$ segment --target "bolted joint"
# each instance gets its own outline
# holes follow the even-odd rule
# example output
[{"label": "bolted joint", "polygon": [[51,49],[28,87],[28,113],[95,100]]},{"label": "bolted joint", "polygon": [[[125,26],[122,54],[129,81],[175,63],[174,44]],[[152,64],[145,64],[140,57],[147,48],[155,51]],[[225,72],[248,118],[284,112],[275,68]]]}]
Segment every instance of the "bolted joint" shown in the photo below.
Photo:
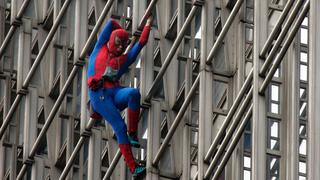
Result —
[{"label": "bolted joint", "polygon": [[28,94],[28,90],[24,88],[21,88],[18,92],[18,94],[23,95],[24,95]]},{"label": "bolted joint", "polygon": [[159,175],[159,169],[154,167],[155,166],[150,166],[152,167],[148,167],[146,171],[148,172],[146,173],[150,173],[154,174]]},{"label": "bolted joint", "polygon": [[142,33],[142,31],[141,30],[137,30],[132,34],[135,36],[140,37]]},{"label": "bolted joint", "polygon": [[84,59],[81,59],[77,60],[74,64],[74,66],[78,66],[83,67],[86,63]]},{"label": "bolted joint", "polygon": [[151,107],[151,103],[149,102],[143,101],[141,104],[141,108],[145,109],[149,109]]},{"label": "bolted joint", "polygon": [[194,0],[193,3],[193,5],[202,7],[204,4],[205,3],[204,0]]},{"label": "bolted joint", "polygon": [[81,134],[82,137],[87,138],[91,136],[92,132],[87,130],[88,129],[84,130]]},{"label": "bolted joint", "polygon": [[29,166],[32,166],[33,162],[34,164],[34,159],[30,157],[28,157],[23,163]]},{"label": "bolted joint", "polygon": [[200,65],[199,73],[200,72],[204,71],[207,72],[212,72],[212,66],[210,65]]},{"label": "bolted joint", "polygon": [[11,25],[13,26],[20,27],[18,26],[22,25],[22,21],[19,19],[15,18],[12,22]]},{"label": "bolted joint", "polygon": [[259,55],[259,58],[262,60],[266,60],[266,57],[261,55]]}]

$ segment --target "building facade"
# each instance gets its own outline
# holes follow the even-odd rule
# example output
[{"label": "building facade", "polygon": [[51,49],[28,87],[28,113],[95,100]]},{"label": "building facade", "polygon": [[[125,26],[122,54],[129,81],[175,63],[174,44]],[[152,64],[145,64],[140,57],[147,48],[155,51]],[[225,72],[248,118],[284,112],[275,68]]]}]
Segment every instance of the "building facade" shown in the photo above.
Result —
[{"label": "building facade", "polygon": [[[141,93],[141,115],[139,127],[139,138],[143,148],[134,149],[135,158],[147,164],[146,180],[190,179],[239,180],[320,180],[320,132],[320,85],[320,21],[319,17],[320,1],[316,0],[93,0],[0,0],[0,179],[7,180],[73,179],[88,180],[108,179],[121,180],[132,178],[119,151],[114,133],[107,123],[97,125],[89,117],[87,107],[88,98],[87,77],[87,63],[98,34],[107,20],[113,17],[130,34],[131,44],[139,38],[143,26],[149,14],[153,16],[152,30],[147,44],[121,81],[122,85],[139,88]],[[126,120],[126,110],[122,115]]]}]

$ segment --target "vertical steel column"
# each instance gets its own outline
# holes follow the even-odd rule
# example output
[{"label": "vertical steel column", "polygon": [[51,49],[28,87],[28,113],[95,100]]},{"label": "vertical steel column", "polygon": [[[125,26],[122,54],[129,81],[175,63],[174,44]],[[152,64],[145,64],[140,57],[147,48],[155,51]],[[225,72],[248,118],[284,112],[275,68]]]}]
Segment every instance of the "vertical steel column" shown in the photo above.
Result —
[{"label": "vertical steel column", "polygon": [[[25,162],[28,158],[29,153],[32,147],[31,145],[35,142],[37,134],[37,122],[38,116],[37,118],[38,111],[37,113],[38,107],[38,95],[37,88],[35,87],[31,87],[31,86],[28,88],[29,92],[26,96],[25,110],[24,119],[24,131],[19,133],[24,133],[23,154],[23,159]],[[32,176],[35,177],[38,172],[36,166],[34,166],[32,172]]]},{"label": "vertical steel column", "polygon": [[[86,39],[88,32],[88,20],[87,16],[88,8],[88,2],[82,1],[76,1],[75,8],[75,22],[74,43],[74,58],[73,60],[75,64],[79,59],[81,51],[85,45],[86,41]],[[85,128],[86,124],[88,123],[87,110],[88,93],[87,82],[87,62],[86,65],[82,67],[81,88],[81,108],[80,125],[80,129],[82,133]]]},{"label": "vertical steel column", "polygon": [[31,173],[31,180],[36,180],[43,179],[47,178],[44,176],[46,175],[44,170],[45,168],[45,159],[42,157],[35,157],[35,164],[32,168]]},{"label": "vertical steel column", "polygon": [[[5,37],[5,36],[9,33],[5,34],[6,18],[6,12],[5,3],[4,1],[0,1],[0,23],[1,21],[0,26],[0,42],[3,42]],[[1,55],[0,58],[0,72],[2,75],[4,66],[4,61],[1,61],[2,57]],[[0,169],[0,178],[2,173],[1,171],[1,167]],[[1,48],[0,50],[1,52]],[[0,90],[1,92],[1,88]],[[0,155],[1,157],[1,153]]]},{"label": "vertical steel column", "polygon": [[[285,79],[286,79],[285,84],[284,93],[285,101],[282,107],[287,107],[283,121],[285,129],[285,133],[286,140],[280,141],[287,147],[282,149],[286,152],[286,158],[281,161],[285,164],[286,169],[286,173],[287,180],[298,179],[299,153],[298,149],[299,145],[299,105],[300,101],[299,90],[299,70],[300,50],[299,46],[291,46],[288,52],[287,59],[282,67],[286,66]],[[300,42],[296,40],[294,44]]]},{"label": "vertical steel column", "polygon": [[[8,112],[10,107],[11,95],[12,91],[11,90],[12,83],[11,79],[12,80],[11,76],[5,76],[4,83],[5,84],[4,91],[4,99],[3,104],[4,102],[3,111],[3,116],[7,116],[6,115]],[[4,168],[0,170],[1,171],[3,171],[1,178],[4,177],[6,168],[5,166],[6,164],[5,160],[8,160],[8,155],[5,150],[5,148],[1,143],[1,147],[0,150],[1,150],[3,154],[1,154],[3,162],[0,162],[1,163],[3,163],[3,166],[0,166],[0,168]],[[3,137],[0,141],[2,143],[4,142],[4,138]]]},{"label": "vertical steel column", "polygon": [[147,44],[145,45],[145,49],[149,49],[148,50],[144,50],[144,53],[139,57],[141,58],[140,63],[140,87],[141,99],[144,99],[147,93],[147,92],[150,88],[153,81],[153,76],[150,75],[154,73],[153,67],[154,61],[153,63],[154,54],[153,47],[155,43],[154,38],[154,33],[155,33],[152,29],[149,36],[150,37]]},{"label": "vertical steel column", "polygon": [[[75,8],[75,18],[74,51],[74,62],[77,62],[79,59],[81,51],[84,47],[86,42],[88,31],[88,2],[84,1],[76,1]],[[80,119],[80,131],[81,135],[84,132],[89,120],[87,113],[88,92],[87,83],[87,64],[82,67],[81,78],[81,89],[80,112],[81,110]],[[79,164],[83,164],[84,163],[83,156],[84,148],[79,148],[80,155],[79,160]],[[79,171],[80,180],[82,180],[85,169],[81,165]],[[72,154],[71,155],[68,161],[73,157]],[[73,153],[75,152],[75,148],[72,152]],[[80,142],[81,146],[79,147],[83,147],[81,143]],[[80,141],[82,137],[82,135],[79,140]]]},{"label": "vertical steel column", "polygon": [[[19,34],[19,47],[18,54],[17,77],[17,91],[21,90],[22,84],[24,79],[27,74],[30,67],[31,51],[31,32],[32,28],[31,19],[23,19],[23,24],[21,27]],[[23,159],[28,159],[28,154],[31,148],[31,145],[34,143],[36,134],[37,115],[36,117],[37,111],[37,102],[34,101],[37,99],[37,93],[33,92],[27,95],[25,100],[25,108],[24,132],[24,138]]]},{"label": "vertical steel column", "polygon": [[252,127],[252,165],[251,163],[252,171],[252,180],[266,180],[266,130],[267,126],[266,115],[266,104],[265,97],[259,96],[259,88],[262,81],[261,77],[259,77],[259,72],[262,61],[259,54],[263,45],[267,38],[267,34],[268,24],[267,19],[268,1],[254,1],[254,26],[255,24],[254,33],[253,56],[253,111],[252,118],[253,116]]},{"label": "vertical steel column", "polygon": [[145,10],[147,2],[143,1],[135,0],[133,0],[132,15],[132,21],[133,19],[132,26],[132,32],[135,32],[142,29],[138,29],[140,24],[139,23],[141,19],[145,13],[144,13],[146,9]]},{"label": "vertical steel column", "polygon": [[88,164],[88,179],[101,179],[101,138],[101,131],[98,129],[93,128],[91,131],[92,131],[92,135],[90,137],[89,145]]},{"label": "vertical steel column", "polygon": [[160,142],[161,134],[160,135],[161,127],[161,102],[156,100],[152,100],[154,101],[151,101],[151,107],[149,112],[148,123],[148,134],[147,139],[148,137],[147,148],[147,179],[150,180],[158,180],[159,178],[159,170],[152,166],[152,161],[155,154],[157,150],[160,146]]},{"label": "vertical steel column", "polygon": [[[190,175],[191,157],[191,130],[190,126],[192,122],[192,107],[190,104],[185,113],[184,120],[183,133],[182,154],[183,159],[182,160],[182,179],[186,179],[190,180],[191,174]],[[192,64],[194,56],[195,40],[195,18],[191,21],[190,25],[191,37],[189,45],[190,52],[191,58],[188,58],[185,67],[185,78],[184,83],[185,81],[184,93],[185,97],[187,96],[189,91],[190,91],[192,84]],[[182,26],[185,19],[185,15],[186,11],[185,5],[186,1],[184,0],[179,0],[178,3],[178,30],[180,30]],[[180,53],[186,52],[186,46],[183,41],[181,45]]]},{"label": "vertical steel column", "polygon": [[[0,41],[3,42],[5,34],[5,3],[4,1],[0,1]],[[3,141],[4,140],[0,139],[0,177],[4,177],[5,173],[5,149],[3,145]],[[2,109],[3,113],[3,116],[5,116],[4,107],[6,105],[5,100],[5,93],[4,95],[6,84],[6,76],[2,77],[0,77],[0,93],[4,92],[3,93],[3,96],[0,96],[0,101],[4,100],[3,101],[3,105]],[[1,63],[1,55],[0,58],[0,73],[2,76],[3,68],[3,64],[4,66],[3,60]],[[2,121],[2,117],[0,117],[1,119]]]},{"label": "vertical steel column", "polygon": [[310,20],[310,24],[309,28],[310,32],[309,43],[309,79],[308,103],[309,101],[308,110],[308,125],[307,135],[308,139],[307,144],[307,179],[310,180],[320,179],[320,173],[319,169],[320,165],[320,152],[319,154],[320,146],[320,135],[319,131],[320,127],[320,113],[319,109],[320,105],[320,70],[320,34],[319,35],[320,28],[320,21],[319,17],[320,7],[320,2],[317,0],[311,0],[311,7],[309,15]]},{"label": "vertical steel column", "polygon": [[213,115],[212,111],[213,107],[213,97],[212,99],[213,94],[212,90],[213,80],[212,68],[211,65],[207,65],[206,62],[207,57],[209,48],[213,45],[213,37],[211,38],[208,37],[210,33],[213,26],[213,13],[208,12],[213,6],[213,1],[209,0],[205,0],[205,4],[202,8],[201,17],[201,41],[200,64],[200,71],[199,69],[200,77],[200,81],[199,90],[200,94],[199,105],[199,124],[198,155],[198,179],[204,179],[204,175],[208,167],[204,162],[205,154],[208,150],[211,142],[212,122],[209,120],[213,119]]},{"label": "vertical steel column", "polygon": [[18,54],[17,59],[17,92],[19,92],[22,88],[23,82],[28,72],[30,67],[31,51],[31,34],[32,28],[31,19],[23,19],[23,24],[19,30],[18,51],[17,49]]},{"label": "vertical steel column", "polygon": [[17,16],[19,6],[20,6],[22,1],[20,0],[11,0],[11,4],[10,9],[11,7],[10,12],[11,10],[10,14],[11,12],[10,22],[12,25],[15,21],[15,17]]},{"label": "vertical steel column", "polygon": [[[88,2],[84,1],[76,1],[75,4],[75,20],[74,43],[74,53],[73,62],[76,63],[79,61],[80,54],[85,45],[88,33]],[[80,133],[81,135],[84,131],[89,119],[87,116],[87,100],[88,96],[87,81],[87,67],[85,64],[82,68],[81,75],[81,90],[80,111],[81,111],[80,118]],[[81,150],[82,144],[84,143],[85,140],[83,136],[81,136],[78,142],[76,147],[74,147],[73,152],[72,151],[70,157],[67,162],[71,161],[75,157],[77,153],[74,152],[79,152],[80,156],[82,156],[83,148]],[[83,169],[78,172],[80,177],[82,177],[85,171],[85,169]],[[61,178],[63,174],[61,174],[59,178]],[[82,143],[78,143],[80,140]],[[89,178],[89,174],[88,172],[88,176]],[[87,163],[90,164],[90,162]]]}]

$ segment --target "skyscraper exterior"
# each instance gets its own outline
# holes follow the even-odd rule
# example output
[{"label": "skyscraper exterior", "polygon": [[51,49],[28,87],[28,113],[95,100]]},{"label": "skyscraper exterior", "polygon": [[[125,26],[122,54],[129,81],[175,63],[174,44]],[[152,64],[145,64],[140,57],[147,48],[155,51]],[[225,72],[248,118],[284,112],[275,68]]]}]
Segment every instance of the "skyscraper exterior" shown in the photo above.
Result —
[{"label": "skyscraper exterior", "polygon": [[[146,164],[147,171],[144,179],[153,180],[189,179],[240,180],[320,180],[320,85],[320,17],[320,1],[315,0],[40,0],[0,0],[0,180],[64,180],[122,180],[133,179],[118,149],[115,134],[107,123],[99,124],[89,117],[87,106],[88,100],[87,73],[88,59],[99,34],[107,20],[113,18],[129,33],[131,45],[139,39],[143,27],[150,13],[154,17],[148,42],[130,69],[121,80],[121,84],[139,89],[141,93],[141,114],[139,128],[139,140],[142,146],[133,150],[136,159]],[[121,115],[126,119],[127,115],[124,110]]]}]

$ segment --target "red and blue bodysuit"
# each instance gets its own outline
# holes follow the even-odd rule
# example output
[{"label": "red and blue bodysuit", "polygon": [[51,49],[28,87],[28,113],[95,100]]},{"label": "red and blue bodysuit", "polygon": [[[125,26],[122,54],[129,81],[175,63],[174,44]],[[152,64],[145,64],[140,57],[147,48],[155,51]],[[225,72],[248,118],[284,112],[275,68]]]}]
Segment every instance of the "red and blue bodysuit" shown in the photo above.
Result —
[{"label": "red and blue bodysuit", "polygon": [[[99,36],[89,60],[88,71],[88,82],[90,100],[93,110],[104,118],[112,127],[116,135],[120,150],[132,173],[136,173],[137,169],[132,154],[129,140],[130,136],[136,136],[138,127],[140,108],[140,93],[138,89],[119,86],[119,79],[127,71],[129,67],[136,59],[139,53],[147,42],[150,30],[150,26],[145,26],[140,37],[139,41],[134,44],[127,54],[122,54],[128,45],[128,33],[114,20],[109,20],[106,24],[103,30]],[[128,131],[124,120],[121,116],[120,111],[124,110],[127,107],[128,117]]]}]

